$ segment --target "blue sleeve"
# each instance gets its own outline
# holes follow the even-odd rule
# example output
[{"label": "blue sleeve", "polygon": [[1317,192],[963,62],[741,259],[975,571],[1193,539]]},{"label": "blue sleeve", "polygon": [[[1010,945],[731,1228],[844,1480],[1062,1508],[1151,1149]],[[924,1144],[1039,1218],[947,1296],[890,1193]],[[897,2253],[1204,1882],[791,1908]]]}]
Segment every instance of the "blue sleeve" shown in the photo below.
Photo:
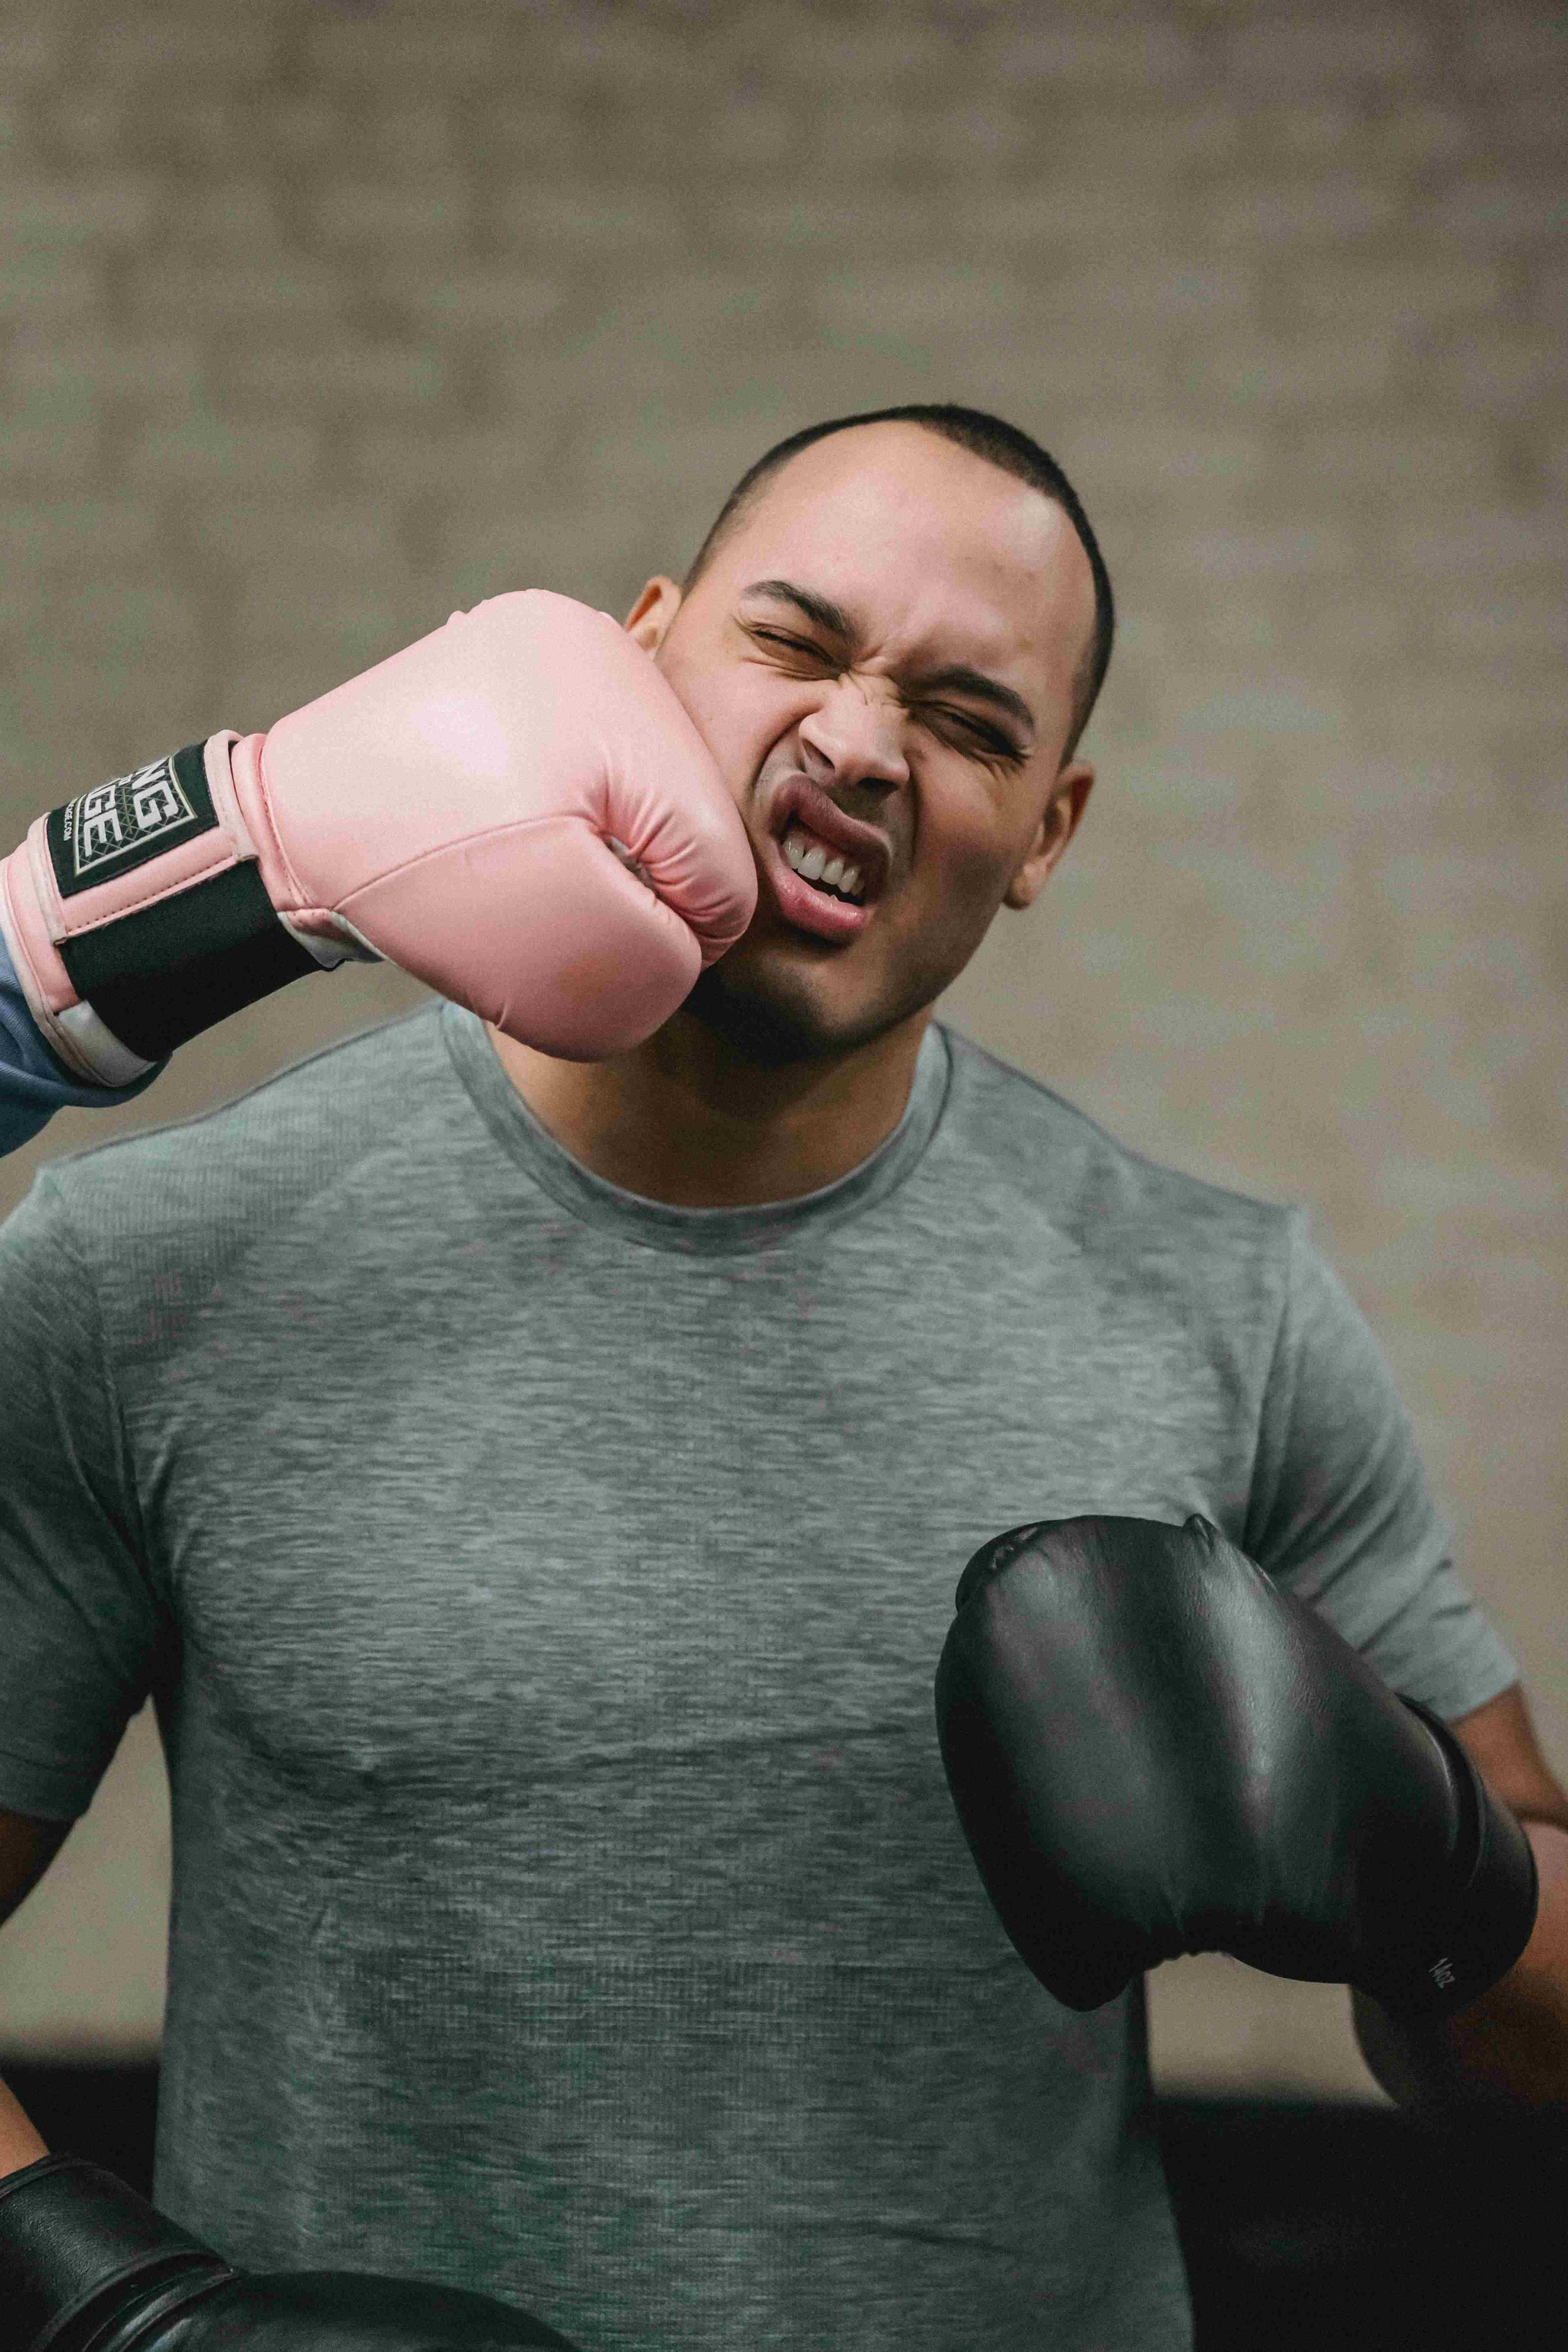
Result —
[{"label": "blue sleeve", "polygon": [[167,1063],[161,1063],[127,1086],[117,1088],[80,1083],[54,1055],[35,1024],[4,941],[0,937],[0,1156],[16,1150],[37,1135],[57,1109],[66,1107],[111,1108],[133,1099],[153,1082]]}]

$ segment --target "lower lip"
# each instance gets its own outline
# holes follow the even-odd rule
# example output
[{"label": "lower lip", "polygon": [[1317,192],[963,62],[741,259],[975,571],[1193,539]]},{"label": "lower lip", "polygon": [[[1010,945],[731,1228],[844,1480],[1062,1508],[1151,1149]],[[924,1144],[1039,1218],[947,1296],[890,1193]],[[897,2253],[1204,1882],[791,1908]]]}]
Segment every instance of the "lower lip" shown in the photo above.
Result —
[{"label": "lower lip", "polygon": [[814,888],[795,873],[784,857],[780,844],[770,835],[768,842],[767,867],[781,912],[791,925],[837,942],[847,942],[858,937],[871,914],[869,907],[831,898]]}]

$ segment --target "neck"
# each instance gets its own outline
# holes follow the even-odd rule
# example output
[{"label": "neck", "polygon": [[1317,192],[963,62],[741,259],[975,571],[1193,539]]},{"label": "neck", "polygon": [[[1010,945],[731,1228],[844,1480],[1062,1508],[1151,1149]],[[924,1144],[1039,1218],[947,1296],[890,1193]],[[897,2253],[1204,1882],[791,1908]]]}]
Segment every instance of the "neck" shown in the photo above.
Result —
[{"label": "neck", "polygon": [[746,1059],[732,1044],[683,1009],[641,1046],[595,1063],[573,1063],[543,1054],[486,1026],[497,1056],[518,1094],[555,1140],[594,1173],[635,1194],[680,1207],[740,1207],[795,1198],[831,1183],[862,1163],[895,1129],[907,1105],[921,1038],[932,1013],[925,1007],[882,1035],[840,1053],[768,1067]]}]

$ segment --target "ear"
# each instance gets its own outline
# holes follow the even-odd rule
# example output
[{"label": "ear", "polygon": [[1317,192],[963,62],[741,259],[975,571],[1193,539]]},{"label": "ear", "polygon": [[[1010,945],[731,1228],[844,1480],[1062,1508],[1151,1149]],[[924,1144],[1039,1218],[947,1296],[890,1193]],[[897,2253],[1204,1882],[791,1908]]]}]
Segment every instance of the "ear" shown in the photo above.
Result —
[{"label": "ear", "polygon": [[657,652],[683,600],[681,588],[668,576],[658,575],[647,581],[623,625],[627,634],[647,652]]},{"label": "ear", "polygon": [[1095,779],[1095,771],[1091,762],[1078,761],[1064,768],[1056,779],[1031,845],[1005,892],[1002,904],[1018,911],[1029,908],[1068,847],[1080,820]]}]

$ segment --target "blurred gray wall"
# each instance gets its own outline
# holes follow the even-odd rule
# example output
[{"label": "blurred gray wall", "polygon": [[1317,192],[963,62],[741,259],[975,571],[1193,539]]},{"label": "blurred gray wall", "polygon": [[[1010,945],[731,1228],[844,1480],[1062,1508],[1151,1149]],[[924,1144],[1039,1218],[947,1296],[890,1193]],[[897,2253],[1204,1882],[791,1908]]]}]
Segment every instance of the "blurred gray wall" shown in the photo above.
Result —
[{"label": "blurred gray wall", "polygon": [[[1068,467],[1102,537],[1122,608],[1121,641],[1089,739],[1101,780],[1070,856],[1028,919],[1005,916],[943,1011],[1149,1155],[1268,1199],[1300,1202],[1389,1352],[1472,1581],[1521,1658],[1550,1757],[1568,1773],[1568,1631],[1564,1627],[1564,721],[1568,39],[1562,10],[1532,0],[1257,6],[1160,0],[1123,6],[558,5],[36,4],[0,11],[5,225],[0,847],[69,792],[222,725],[258,728],[489,593],[540,583],[623,611],[650,571],[682,568],[734,476],[773,438],[825,415],[933,396],[993,406],[1041,437]],[[144,1716],[55,1870],[0,1945],[0,2050],[145,2046],[158,2032],[167,1860],[161,1759]],[[1218,1959],[1178,1963],[1152,1979],[1156,2063],[1165,2081],[1369,2090],[1340,1989],[1287,1986]],[[194,1045],[129,1113],[69,1113],[0,1169],[0,1211],[52,1156],[217,1103],[321,1044],[412,1005],[422,992],[394,971],[353,970],[295,987]]]}]

